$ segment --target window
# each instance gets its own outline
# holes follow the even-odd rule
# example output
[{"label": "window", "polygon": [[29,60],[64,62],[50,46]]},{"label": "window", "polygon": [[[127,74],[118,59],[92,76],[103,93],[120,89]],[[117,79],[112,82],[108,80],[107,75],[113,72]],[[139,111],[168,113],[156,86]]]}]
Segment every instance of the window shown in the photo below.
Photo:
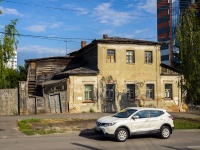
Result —
[{"label": "window", "polygon": [[145,54],[145,63],[152,63],[152,52],[150,51],[146,51]]},{"label": "window", "polygon": [[169,55],[165,55],[161,56],[161,61],[165,61],[169,60]]},{"label": "window", "polygon": [[107,50],[107,62],[111,62],[109,63],[115,62],[115,50]]},{"label": "window", "polygon": [[172,84],[165,84],[165,98],[172,99]]},{"label": "window", "polygon": [[154,84],[147,84],[146,87],[146,98],[149,98],[154,99]]},{"label": "window", "polygon": [[126,62],[129,63],[135,63],[135,55],[133,50],[127,50],[126,53]]},{"label": "window", "polygon": [[127,100],[135,100],[135,85],[133,84],[127,84]]},{"label": "window", "polygon": [[142,110],[140,111],[133,116],[138,116],[140,118],[149,118],[149,112],[146,110]]},{"label": "window", "polygon": [[85,85],[84,88],[84,100],[87,101],[92,101],[93,99],[93,85]]},{"label": "window", "polygon": [[106,95],[107,101],[114,101],[115,99],[115,88],[114,84],[107,84],[106,87]]},{"label": "window", "polygon": [[150,110],[150,116],[151,118],[156,117],[158,117],[164,114],[164,112],[163,111],[155,110]]},{"label": "window", "polygon": [[35,62],[31,62],[31,69],[35,69],[36,65],[36,63]]}]

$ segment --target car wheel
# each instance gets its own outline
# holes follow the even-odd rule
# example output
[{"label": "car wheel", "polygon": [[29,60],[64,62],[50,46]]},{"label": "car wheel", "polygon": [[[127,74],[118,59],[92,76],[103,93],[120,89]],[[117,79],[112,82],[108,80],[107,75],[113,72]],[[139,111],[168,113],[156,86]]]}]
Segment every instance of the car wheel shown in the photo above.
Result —
[{"label": "car wheel", "polygon": [[170,137],[171,131],[170,133],[170,128],[166,126],[162,126],[160,132],[160,136],[162,139],[166,139]]},{"label": "car wheel", "polygon": [[120,128],[118,129],[117,130],[115,136],[116,141],[121,142],[127,141],[126,140],[128,137],[128,131],[124,128]]}]

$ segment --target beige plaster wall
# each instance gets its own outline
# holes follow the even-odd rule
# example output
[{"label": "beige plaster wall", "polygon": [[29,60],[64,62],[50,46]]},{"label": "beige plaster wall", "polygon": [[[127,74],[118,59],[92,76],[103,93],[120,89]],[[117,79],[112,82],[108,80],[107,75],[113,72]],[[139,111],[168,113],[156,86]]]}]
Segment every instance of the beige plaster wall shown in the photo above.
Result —
[{"label": "beige plaster wall", "polygon": [[[125,95],[126,85],[126,84],[131,83],[135,84],[137,85],[136,94],[136,99],[135,104],[138,105],[140,100],[146,100],[146,84],[154,84],[155,92],[154,91],[155,99],[153,100],[148,100],[145,104],[153,107],[153,106],[157,107],[159,105],[158,104],[157,100],[161,100],[162,90],[161,92],[160,75],[160,47],[155,45],[151,46],[136,45],[122,44],[119,45],[115,44],[99,44],[98,47],[98,67],[100,71],[100,75],[105,78],[109,76],[112,76],[115,84],[117,85],[117,89],[118,93],[121,93],[121,97],[120,95],[117,100],[120,101],[118,102],[123,101],[124,106],[118,106],[118,109],[121,109],[121,107],[127,107],[125,106],[135,105],[130,102],[127,102],[124,100],[126,96],[122,97],[124,92]],[[126,50],[134,50],[135,52],[135,63],[132,64],[126,63]],[[107,62],[107,49],[111,49],[115,50],[116,59],[116,63],[111,63]],[[153,63],[151,64],[146,64],[145,61],[145,51],[152,51],[153,57]]]},{"label": "beige plaster wall", "polygon": [[[99,105],[97,98],[97,80],[98,80],[97,76],[70,76],[69,79],[69,90],[68,94],[69,100],[69,110],[71,113],[74,112],[89,112],[91,109],[95,111],[96,112],[100,112]],[[84,102],[84,85],[87,84],[92,84],[94,87],[94,98],[93,102],[87,103],[89,102]]]}]

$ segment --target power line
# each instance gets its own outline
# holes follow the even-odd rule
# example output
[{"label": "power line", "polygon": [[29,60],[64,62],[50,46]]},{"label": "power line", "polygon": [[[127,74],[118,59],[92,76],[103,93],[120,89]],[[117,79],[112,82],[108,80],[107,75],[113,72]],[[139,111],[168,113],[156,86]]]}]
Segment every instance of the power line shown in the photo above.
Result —
[{"label": "power line", "polygon": [[[33,6],[46,8],[51,9],[63,10],[61,11],[65,10],[69,11],[82,12],[82,13],[85,12],[90,12],[88,11],[84,11],[77,9],[62,8],[56,7],[45,6],[37,5],[29,4],[27,3],[15,2],[7,0],[2,0],[5,2],[18,4],[22,5]],[[183,6],[180,5],[182,4],[186,4],[186,7],[188,4],[188,6],[192,3],[186,2],[181,2],[183,1],[179,2],[180,6],[179,9],[181,7],[186,8]],[[159,4],[168,4],[170,3],[163,2],[159,2]],[[126,3],[124,1],[122,2],[117,1],[117,3]],[[166,6],[166,8],[169,8],[170,8],[170,6]],[[146,16],[149,17],[153,17],[151,16]],[[164,8],[162,8],[160,9],[166,9]],[[196,2],[197,4],[199,3],[197,2]],[[92,2],[94,2],[93,0]],[[114,5],[116,5],[115,3]],[[98,13],[97,11],[96,13]],[[158,5],[158,2],[157,3]]]},{"label": "power line", "polygon": [[[43,36],[39,35],[30,35],[18,34],[18,35],[26,37],[34,38],[43,39],[52,40],[66,42],[74,42],[81,43],[77,41],[74,40],[78,40],[82,41],[86,40],[87,41],[92,41],[96,39],[82,38],[70,38],[56,37]],[[140,39],[138,40],[147,39],[156,39],[157,37],[143,37],[139,38],[133,38],[136,39]],[[166,36],[162,36],[164,37],[159,37],[160,38],[166,38]],[[4,32],[0,32],[0,33],[5,34],[7,33]],[[167,38],[171,37],[173,36],[169,36]],[[66,45],[66,50],[67,48],[67,43]]]}]

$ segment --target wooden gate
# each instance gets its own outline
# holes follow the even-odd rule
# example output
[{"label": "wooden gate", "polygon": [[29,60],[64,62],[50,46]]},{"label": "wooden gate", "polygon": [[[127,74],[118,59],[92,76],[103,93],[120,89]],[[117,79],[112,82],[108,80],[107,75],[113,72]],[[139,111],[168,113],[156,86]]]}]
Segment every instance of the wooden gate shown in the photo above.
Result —
[{"label": "wooden gate", "polygon": [[61,107],[60,96],[61,95],[58,94],[54,95],[50,95],[50,112],[53,113],[62,113]]}]

